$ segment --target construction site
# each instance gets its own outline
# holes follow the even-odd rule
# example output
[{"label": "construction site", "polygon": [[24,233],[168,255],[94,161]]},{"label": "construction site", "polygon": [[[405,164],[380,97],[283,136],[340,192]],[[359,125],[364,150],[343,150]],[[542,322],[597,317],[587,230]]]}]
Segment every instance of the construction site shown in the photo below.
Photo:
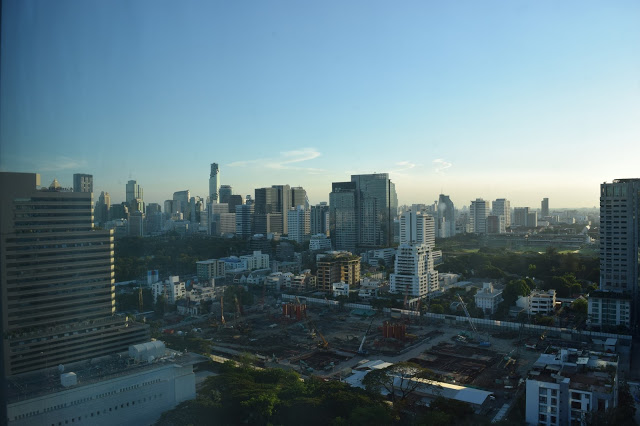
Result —
[{"label": "construction site", "polygon": [[451,383],[482,388],[498,394],[510,394],[538,358],[539,353],[531,343],[542,336],[523,336],[516,332],[489,332],[476,329],[472,322],[453,324],[416,315],[401,315],[370,310],[342,308],[337,306],[308,305],[297,299],[290,301],[268,297],[261,303],[244,308],[235,301],[235,309],[230,312],[223,311],[224,301],[207,318],[201,318],[197,326],[177,324],[164,332],[202,338],[212,343],[211,353],[220,356],[247,354],[254,355],[262,366],[293,369],[304,376],[313,375],[328,379],[340,379],[351,374],[352,370],[367,360],[383,360],[387,362],[413,362],[431,371],[442,380]]}]

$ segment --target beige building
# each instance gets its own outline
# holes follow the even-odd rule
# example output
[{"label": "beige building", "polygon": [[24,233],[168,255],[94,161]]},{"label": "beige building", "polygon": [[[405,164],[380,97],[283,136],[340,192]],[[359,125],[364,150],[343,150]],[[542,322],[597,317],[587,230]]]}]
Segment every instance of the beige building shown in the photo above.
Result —
[{"label": "beige building", "polygon": [[360,256],[353,255],[348,252],[342,252],[320,259],[317,263],[318,268],[317,273],[317,286],[319,290],[330,292],[333,290],[332,285],[337,282],[343,282],[352,286],[359,284],[360,280]]}]

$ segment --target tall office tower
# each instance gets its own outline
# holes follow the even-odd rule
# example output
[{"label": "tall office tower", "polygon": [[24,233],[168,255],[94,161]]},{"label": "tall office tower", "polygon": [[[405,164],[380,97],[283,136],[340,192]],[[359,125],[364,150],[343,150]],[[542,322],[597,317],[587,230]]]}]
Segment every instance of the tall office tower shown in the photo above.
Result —
[{"label": "tall office tower", "polygon": [[176,212],[183,213],[185,221],[189,218],[190,212],[190,207],[189,203],[190,199],[190,190],[184,190],[182,191],[177,191],[173,193],[173,208]]},{"label": "tall office tower", "polygon": [[329,206],[326,202],[322,202],[314,206],[311,206],[310,219],[311,235],[324,234],[328,236],[329,234]]},{"label": "tall office tower", "polygon": [[400,233],[399,244],[423,244],[427,246],[427,248],[432,249],[435,247],[435,219],[431,216],[414,211],[405,211],[400,217]]},{"label": "tall office tower", "polygon": [[255,189],[254,216],[253,233],[265,235],[272,232],[282,233],[282,226],[276,226],[274,230],[271,225],[271,221],[274,220],[271,215],[277,214],[277,188],[259,188]]},{"label": "tall office tower", "polygon": [[289,185],[274,185],[271,187],[277,190],[276,195],[276,212],[282,215],[282,234],[288,234],[288,224],[287,217],[289,210],[292,205],[291,189]]},{"label": "tall office tower", "polygon": [[402,244],[397,248],[394,273],[390,275],[390,292],[405,294],[412,297],[423,297],[438,290],[438,273],[434,268],[434,263],[431,250],[425,244]]},{"label": "tall office tower", "polygon": [[291,187],[291,207],[295,208],[301,205],[305,207],[305,209],[309,209],[309,203],[306,191],[301,187]]},{"label": "tall office tower", "polygon": [[438,227],[439,238],[448,238],[454,236],[456,233],[456,226],[455,209],[453,203],[448,195],[440,194],[437,205],[438,209],[438,223],[442,224],[444,218],[444,225]]},{"label": "tall office tower", "polygon": [[211,163],[211,166],[209,182],[209,202],[219,202],[220,178],[220,173],[219,168],[217,163]]},{"label": "tall office tower", "polygon": [[329,198],[330,216],[330,228],[329,233],[331,237],[333,247],[337,250],[341,250],[354,251],[358,242],[357,225],[356,183],[352,182],[334,182],[332,185],[332,191]]},{"label": "tall office tower", "polygon": [[505,228],[511,227],[511,214],[510,201],[504,198],[500,198],[495,200],[492,205],[492,215],[499,216],[504,216],[504,224]]},{"label": "tall office tower", "polygon": [[139,186],[135,180],[129,180],[126,186],[126,201],[127,205],[131,205],[131,202],[135,200],[143,200],[143,189]]},{"label": "tall office tower", "polygon": [[93,230],[92,192],[70,192],[58,189],[38,189],[40,178],[39,174],[2,172],[0,178],[0,235],[0,266],[2,314],[1,328],[4,375],[12,375],[126,351],[130,345],[149,340],[149,327],[128,323],[125,317],[115,316],[114,261],[114,242],[113,231]]},{"label": "tall office tower", "polygon": [[73,174],[73,188],[74,192],[93,192],[93,175],[87,174]]},{"label": "tall office tower", "polygon": [[489,214],[490,209],[489,208],[488,202],[480,198],[479,198],[471,202],[470,209],[470,233],[483,234],[487,233],[486,219]]},{"label": "tall office tower", "polygon": [[528,221],[529,209],[528,207],[515,207],[514,209],[513,220],[513,225],[520,226],[527,226]]},{"label": "tall office tower", "polygon": [[240,205],[244,203],[244,198],[240,195],[230,195],[228,198],[227,204],[228,204],[230,213],[235,213],[235,206]]},{"label": "tall office tower", "polygon": [[636,327],[640,319],[639,262],[640,230],[640,179],[617,179],[610,183],[603,183],[600,187],[600,290],[618,293],[631,299],[631,323]]},{"label": "tall office tower", "polygon": [[144,228],[144,231],[148,233],[154,233],[162,231],[162,210],[160,204],[156,203],[149,203],[146,208]]},{"label": "tall office tower", "polygon": [[96,223],[103,224],[109,220],[110,220],[110,196],[108,192],[106,194],[103,190],[100,195],[98,201],[95,206],[94,212],[94,216]]},{"label": "tall office tower", "polygon": [[543,198],[543,199],[541,202],[541,215],[542,217],[546,217],[549,216],[549,199],[547,198]]},{"label": "tall office tower", "polygon": [[526,224],[527,227],[537,227],[538,212],[536,211],[529,211],[527,215],[527,219]]},{"label": "tall office tower", "polygon": [[[229,213],[228,205],[225,203],[210,203],[207,210],[208,218],[208,235],[221,235],[222,233],[221,225],[222,219],[221,215],[224,214],[228,215]],[[235,222],[234,225],[235,228]]]},{"label": "tall office tower", "polygon": [[221,185],[219,188],[219,202],[222,203],[228,203],[230,198],[233,193],[232,188],[230,185]]},{"label": "tall office tower", "polygon": [[382,247],[391,245],[393,241],[393,222],[397,215],[397,195],[395,189],[395,185],[391,182],[387,173],[352,175],[351,182],[355,183],[358,245],[364,247]]},{"label": "tall office tower", "polygon": [[236,236],[240,238],[251,238],[253,230],[254,210],[254,204],[244,204],[236,206],[235,218],[236,224]]},{"label": "tall office tower", "polygon": [[293,207],[289,210],[287,218],[288,222],[288,238],[301,244],[310,239],[310,211],[303,206],[305,205],[300,205],[297,207]]},{"label": "tall office tower", "polygon": [[173,205],[174,204],[173,200],[165,200],[164,203],[164,214],[166,219],[170,219],[175,211]]}]

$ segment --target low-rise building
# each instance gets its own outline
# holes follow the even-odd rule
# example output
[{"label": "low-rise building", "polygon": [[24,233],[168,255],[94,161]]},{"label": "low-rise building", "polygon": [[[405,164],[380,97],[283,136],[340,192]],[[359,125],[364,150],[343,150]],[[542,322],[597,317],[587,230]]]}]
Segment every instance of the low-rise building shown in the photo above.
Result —
[{"label": "low-rise building", "polygon": [[332,286],[333,297],[344,296],[348,296],[349,294],[349,284],[343,282],[339,282],[337,283],[333,283]]},{"label": "low-rise building", "polygon": [[208,281],[213,278],[213,279],[223,277],[225,276],[225,262],[221,260],[215,259],[211,259],[207,260],[201,261],[196,262],[196,266],[198,279],[204,281]]},{"label": "low-rise building", "polygon": [[264,254],[260,251],[254,251],[253,254],[240,256],[240,260],[244,262],[244,268],[250,270],[261,269],[265,269],[270,267],[268,254]]},{"label": "low-rise building", "polygon": [[554,312],[556,304],[556,291],[552,289],[547,291],[534,291],[528,296],[520,296],[516,302],[516,306],[524,309],[527,314],[534,315],[540,314],[547,315],[551,314]]},{"label": "low-rise building", "polygon": [[324,251],[331,250],[331,239],[327,235],[323,234],[316,234],[311,237],[309,247],[309,251]]},{"label": "low-rise building", "polygon": [[560,425],[587,424],[592,413],[605,411],[617,406],[618,378],[617,374],[618,358],[616,354],[610,354],[572,349],[561,349],[558,353],[542,354],[529,373],[526,382],[526,423],[532,425]]},{"label": "low-rise building", "polygon": [[186,288],[185,283],[180,281],[179,276],[170,276],[167,280],[154,283],[151,285],[154,302],[157,301],[158,296],[164,296],[166,303],[175,304],[178,300],[186,297]]},{"label": "low-rise building", "polygon": [[476,293],[474,297],[475,303],[477,307],[481,309],[486,313],[492,314],[495,313],[498,306],[503,300],[502,295],[502,291],[494,288],[492,283],[483,283],[483,288]]}]

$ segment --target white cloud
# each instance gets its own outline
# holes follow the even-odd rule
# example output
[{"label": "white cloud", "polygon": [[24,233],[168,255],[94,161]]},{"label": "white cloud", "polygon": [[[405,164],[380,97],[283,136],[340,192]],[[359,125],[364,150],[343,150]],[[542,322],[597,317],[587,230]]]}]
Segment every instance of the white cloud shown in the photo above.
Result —
[{"label": "white cloud", "polygon": [[322,155],[320,152],[313,148],[301,148],[303,149],[280,152],[278,158],[268,158],[249,160],[239,161],[228,164],[228,167],[239,167],[254,166],[280,170],[291,170],[306,171],[312,174],[317,174],[326,172],[322,169],[298,166],[293,165],[295,164],[315,159]]},{"label": "white cloud", "polygon": [[436,173],[440,173],[444,172],[448,168],[452,167],[452,163],[444,160],[445,159],[436,159],[431,163],[433,163],[435,170]]}]

